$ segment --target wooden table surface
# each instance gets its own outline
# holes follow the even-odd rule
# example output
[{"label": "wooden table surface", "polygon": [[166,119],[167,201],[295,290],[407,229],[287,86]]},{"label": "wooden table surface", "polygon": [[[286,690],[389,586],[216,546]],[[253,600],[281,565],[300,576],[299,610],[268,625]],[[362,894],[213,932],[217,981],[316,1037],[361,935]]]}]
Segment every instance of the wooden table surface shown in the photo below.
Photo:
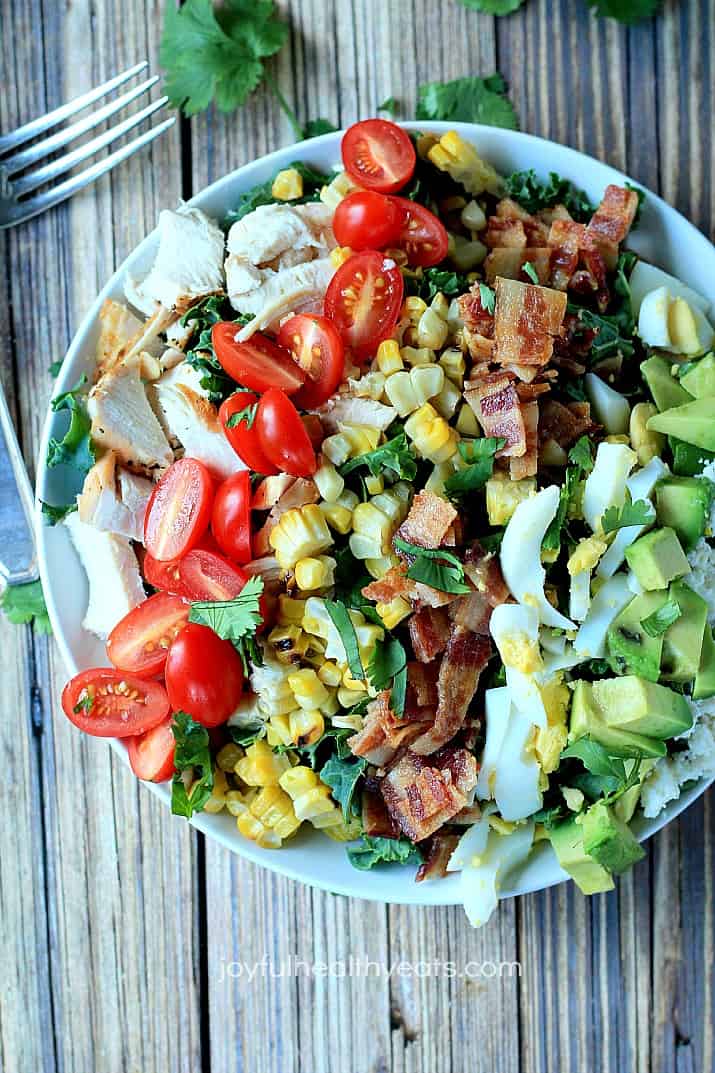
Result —
[{"label": "wooden table surface", "polygon": [[[471,931],[460,908],[392,908],[317,892],[257,868],[198,836],[135,781],[104,744],[75,732],[58,709],[64,670],[53,642],[0,619],[0,751],[5,765],[0,784],[0,1069],[8,1073],[271,1073],[458,1072],[695,1073],[713,1069],[713,795],[706,796],[649,843],[647,857],[608,894],[585,900],[571,884],[505,904],[484,930]],[[713,232],[715,189],[711,180],[715,45],[715,14],[711,0],[667,0],[659,18],[629,28],[589,15],[583,0],[528,0],[520,13],[499,19],[470,12],[453,0],[295,0],[280,5],[293,29],[274,66],[280,85],[303,119],[322,115],[341,125],[371,114],[390,95],[411,115],[419,82],[501,70],[510,84],[523,129],[585,150],[659,192],[708,234]],[[62,207],[0,237],[0,369],[31,472],[52,383],[47,366],[62,356],[83,314],[112,270],[154,225],[158,212],[244,162],[293,140],[273,99],[259,92],[245,109],[226,118],[209,113],[178,124],[152,148]],[[155,0],[0,0],[0,130],[11,129],[146,57],[156,71],[163,5]],[[348,961],[351,955],[362,971],[327,979],[308,970],[312,962]],[[415,962],[454,961],[455,976]],[[500,963],[520,962],[520,970],[489,972]],[[414,967],[387,975],[401,961]]]}]

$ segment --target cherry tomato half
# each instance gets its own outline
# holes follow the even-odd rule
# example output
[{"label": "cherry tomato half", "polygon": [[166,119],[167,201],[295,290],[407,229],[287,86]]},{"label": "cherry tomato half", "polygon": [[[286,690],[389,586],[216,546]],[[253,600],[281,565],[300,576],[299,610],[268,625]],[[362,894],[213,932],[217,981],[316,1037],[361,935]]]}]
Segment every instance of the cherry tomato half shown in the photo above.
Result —
[{"label": "cherry tomato half", "polygon": [[226,373],[239,383],[252,391],[262,392],[270,388],[279,388],[287,394],[293,394],[302,386],[305,376],[291,359],[290,354],[268,337],[257,332],[246,342],[238,343],[235,338],[238,326],[229,322],[221,322],[212,327],[212,343],[218,360]]},{"label": "cherry tomato half", "polygon": [[256,414],[255,423],[257,427],[261,448],[280,470],[296,477],[309,477],[315,473],[317,466],[316,456],[308,434],[295,407],[282,391],[271,389],[262,396]]},{"label": "cherry tomato half", "polygon": [[379,250],[396,243],[404,222],[404,212],[399,201],[377,192],[369,190],[361,190],[347,195],[338,205],[335,211],[333,221],[333,231],[340,246],[346,246],[358,251],[369,249]]},{"label": "cherry tomato half", "polygon": [[221,483],[215,494],[211,524],[212,532],[221,550],[237,563],[248,563],[252,557],[251,550],[251,502],[252,496],[250,474],[245,470],[232,475]]},{"label": "cherry tomato half", "polygon": [[112,668],[96,668],[83,671],[66,684],[62,694],[62,707],[69,720],[82,731],[94,736],[123,738],[145,733],[165,719],[169,712],[169,699],[163,685],[155,681],[147,681]]},{"label": "cherry tomato half", "polygon": [[137,777],[145,781],[162,782],[173,776],[175,741],[172,729],[173,717],[170,716],[145,734],[127,739],[128,754],[132,770]]},{"label": "cherry tomato half", "polygon": [[406,252],[411,266],[430,267],[436,265],[447,256],[449,240],[447,231],[440,221],[430,210],[419,204],[408,199],[395,198],[403,213],[403,226],[395,244]]},{"label": "cherry tomato half", "polygon": [[222,555],[205,549],[197,548],[190,552],[178,562],[179,583],[191,601],[219,601],[232,599],[239,594],[246,582],[248,577],[240,567],[235,565]]},{"label": "cherry tomato half", "polygon": [[380,119],[369,119],[355,124],[348,129],[342,139],[341,149],[344,166],[351,178],[361,187],[386,193],[395,192],[407,183],[413,175],[416,163],[416,154],[414,146],[407,133],[394,123]]},{"label": "cherry tomato half", "polygon": [[278,337],[280,344],[290,350],[294,361],[308,374],[303,386],[291,400],[295,406],[304,409],[312,409],[318,407],[334,394],[343,377],[344,367],[344,345],[336,328],[328,318],[313,314],[300,314],[290,318],[281,325]]},{"label": "cherry tomato half", "polygon": [[381,341],[390,335],[398,320],[404,292],[403,276],[395,264],[376,251],[365,251],[352,256],[340,266],[331,279],[325,295],[325,312],[335,325],[345,343],[359,355],[369,355]]},{"label": "cherry tomato half", "polygon": [[107,641],[107,655],[114,666],[120,670],[146,678],[154,677],[162,672],[170,643],[188,620],[189,604],[180,597],[163,591],[150,597],[127,614],[112,630]]},{"label": "cherry tomato half", "polygon": [[167,690],[172,709],[185,711],[206,727],[216,726],[226,721],[238,705],[243,689],[243,668],[241,659],[233,645],[222,639],[208,627],[190,622],[178,635],[170,647],[165,672]]},{"label": "cherry tomato half", "polygon": [[160,562],[147,552],[143,556],[142,570],[145,581],[150,585],[159,590],[181,596],[187,595],[182,586],[179,576],[179,559]]},{"label": "cherry tomato half", "polygon": [[150,555],[162,562],[178,558],[199,542],[205,533],[210,519],[214,486],[210,471],[198,459],[182,458],[171,465],[154,489],[148,503],[144,521],[145,545]]},{"label": "cherry tomato half", "polygon": [[[219,412],[219,419],[229,442],[239,457],[252,471],[266,476],[278,474],[278,470],[261,450],[254,422],[255,412],[250,410],[258,401],[257,395],[248,392],[237,392],[222,402]],[[232,425],[230,423],[232,417],[246,411],[243,419]]]}]

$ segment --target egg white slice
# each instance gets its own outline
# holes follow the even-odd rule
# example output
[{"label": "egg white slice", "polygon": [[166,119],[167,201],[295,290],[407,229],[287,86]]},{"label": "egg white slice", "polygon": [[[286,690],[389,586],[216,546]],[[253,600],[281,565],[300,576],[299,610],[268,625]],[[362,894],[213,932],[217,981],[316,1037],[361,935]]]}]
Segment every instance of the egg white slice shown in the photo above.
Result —
[{"label": "egg white slice", "polygon": [[[645,531],[647,525],[626,526],[617,532],[611,544],[599,562],[596,573],[600,577],[607,578],[612,576],[624,561],[626,549]],[[661,459],[656,457],[627,479],[626,486],[633,502],[643,500],[647,501],[653,493],[656,483],[670,472],[669,468]],[[655,511],[653,511],[653,521],[655,517]]]},{"label": "egg white slice", "polygon": [[626,481],[637,460],[637,454],[624,444],[602,442],[598,448],[593,469],[585,484],[583,499],[583,515],[594,533],[599,527],[602,516],[606,509],[611,506],[623,507],[626,497]]},{"label": "egg white slice", "polygon": [[629,603],[633,596],[626,574],[616,574],[605,582],[594,596],[588,614],[578,631],[573,646],[576,653],[580,655],[581,660],[601,658],[605,655],[605,645],[608,628],[623,608]]},{"label": "egg white slice", "polygon": [[489,829],[486,847],[475,866],[463,867],[460,878],[460,892],[469,921],[474,927],[484,925],[497,907],[499,891],[510,873],[528,857],[533,844],[534,824],[526,822],[507,834],[500,834],[493,829]]}]

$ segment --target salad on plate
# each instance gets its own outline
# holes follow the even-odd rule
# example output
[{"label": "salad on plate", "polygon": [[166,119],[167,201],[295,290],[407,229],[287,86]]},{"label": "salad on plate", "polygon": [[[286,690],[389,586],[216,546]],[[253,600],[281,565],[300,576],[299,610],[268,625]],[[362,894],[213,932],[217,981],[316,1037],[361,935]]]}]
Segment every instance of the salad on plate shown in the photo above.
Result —
[{"label": "salad on plate", "polygon": [[456,870],[469,920],[486,922],[511,871],[545,840],[584,893],[604,891],[644,853],[630,825],[639,812],[651,818],[689,782],[715,774],[715,555],[711,546],[715,459],[715,359],[707,299],[626,248],[644,195],[633,187],[609,185],[596,206],[569,180],[525,171],[502,176],[458,133],[411,135],[392,122],[370,118],[347,129],[340,162],[329,176],[298,162],[240,197],[228,220],[215,221],[188,205],[160,213],[157,255],[144,279],[125,278],[126,303],[108,299],[101,310],[94,376],[52,402],[70,415],[65,438],[50,440],[48,465],[72,464],[84,478],[76,503],[43,507],[51,522],[66,524],[89,581],[85,628],[106,640],[107,666],[84,669],[66,685],[61,702],[68,719],[89,734],[121,738],[139,779],[172,782],[172,810],[183,816],[226,810],[244,837],[270,849],[308,831],[342,842],[356,869],[409,864],[405,882],[434,880]]}]

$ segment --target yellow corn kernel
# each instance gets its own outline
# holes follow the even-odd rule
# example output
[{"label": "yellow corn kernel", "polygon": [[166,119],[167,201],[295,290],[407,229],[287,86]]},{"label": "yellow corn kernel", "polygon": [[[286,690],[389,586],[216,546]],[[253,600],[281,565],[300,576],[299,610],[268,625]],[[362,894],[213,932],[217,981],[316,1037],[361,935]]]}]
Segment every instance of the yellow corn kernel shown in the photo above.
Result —
[{"label": "yellow corn kernel", "polygon": [[417,348],[407,345],[400,348],[401,359],[411,366],[415,366],[431,364],[434,359],[434,352],[429,348],[423,347]]},{"label": "yellow corn kernel", "polygon": [[302,558],[296,563],[294,569],[295,579],[299,589],[306,591],[324,588],[333,585],[336,560],[328,556]]},{"label": "yellow corn kernel", "polygon": [[336,825],[342,823],[340,811],[331,798],[329,787],[321,782],[317,774],[310,768],[300,764],[287,772],[280,785],[282,789],[292,799],[295,815],[301,820],[308,820],[317,828]]},{"label": "yellow corn kernel", "polygon": [[272,785],[262,789],[249,806],[249,812],[267,828],[275,833],[281,841],[293,835],[300,825],[301,821],[296,815],[290,796],[278,785]]},{"label": "yellow corn kernel", "polygon": [[323,662],[317,673],[319,678],[326,686],[334,688],[338,687],[342,680],[342,672],[338,664],[333,661]]},{"label": "yellow corn kernel", "polygon": [[460,402],[462,395],[458,387],[450,380],[447,379],[443,381],[443,386],[439,393],[432,397],[432,403],[439,414],[447,420],[450,420],[454,415]]},{"label": "yellow corn kernel", "polygon": [[360,701],[364,699],[365,695],[364,691],[358,690],[352,690],[343,686],[338,689],[337,694],[337,698],[340,704],[344,708],[350,708]]},{"label": "yellow corn kernel", "polygon": [[353,512],[360,500],[357,494],[348,489],[345,489],[338,498],[336,502],[341,506]]},{"label": "yellow corn kernel", "polygon": [[349,177],[346,172],[342,171],[336,175],[334,179],[328,184],[320,189],[320,200],[334,210],[343,198],[349,193],[359,188]]},{"label": "yellow corn kernel", "polygon": [[425,347],[438,351],[446,342],[449,330],[446,320],[442,318],[431,308],[426,308],[419,319],[417,326],[417,342],[420,347]]},{"label": "yellow corn kernel", "polygon": [[238,763],[235,770],[240,779],[248,785],[262,787],[276,784],[283,773],[290,768],[290,761],[286,756],[274,754],[268,744],[262,740],[258,740],[246,749],[246,754]]},{"label": "yellow corn kernel", "polygon": [[289,571],[301,559],[321,553],[332,545],[333,540],[324,517],[318,506],[314,504],[309,504],[302,507],[290,509],[283,514],[278,523],[270,533],[269,540],[281,568]]},{"label": "yellow corn kernel", "polygon": [[445,384],[445,377],[443,369],[437,363],[425,366],[419,366],[412,369],[410,373],[410,378],[416,400],[419,407],[432,398],[439,395]]},{"label": "yellow corn kernel", "polygon": [[378,369],[387,377],[403,369],[404,365],[400,353],[400,349],[396,340],[392,339],[388,339],[380,343],[378,347],[376,359]]},{"label": "yellow corn kernel", "polygon": [[266,739],[268,744],[273,748],[277,746],[285,746],[295,744],[291,733],[290,724],[290,718],[293,713],[276,715],[272,716],[266,726]]},{"label": "yellow corn kernel", "polygon": [[274,849],[281,848],[281,838],[253,816],[247,808],[238,814],[236,822],[239,832],[245,837],[254,842],[263,848]]},{"label": "yellow corn kernel", "polygon": [[373,496],[371,503],[375,507],[395,524],[401,522],[407,514],[407,500],[402,497],[401,492],[402,481],[399,488],[397,484],[390,488]]},{"label": "yellow corn kernel", "polygon": [[351,456],[355,457],[373,450],[377,447],[381,433],[379,429],[371,426],[344,424],[339,426],[341,433],[347,438],[351,451]]},{"label": "yellow corn kernel", "polygon": [[353,514],[353,529],[355,534],[360,534],[370,539],[385,553],[389,549],[393,528],[392,521],[371,501],[357,504]]},{"label": "yellow corn kernel", "polygon": [[445,491],[445,482],[454,472],[454,468],[450,461],[444,463],[440,463],[434,466],[432,471],[425,484],[425,491],[428,491],[443,498],[447,498]]},{"label": "yellow corn kernel", "polygon": [[475,415],[471,408],[465,403],[460,408],[456,423],[456,429],[462,435],[468,437],[476,437],[480,436],[480,429]]},{"label": "yellow corn kernel", "polygon": [[335,466],[339,466],[348,460],[351,454],[351,446],[347,437],[340,432],[324,438],[322,445],[322,450],[323,454]]},{"label": "yellow corn kernel", "polygon": [[460,350],[454,347],[450,347],[440,355],[439,362],[447,378],[454,382],[460,388],[463,386],[466,368],[464,356]]},{"label": "yellow corn kernel", "polygon": [[237,764],[242,758],[244,754],[242,748],[234,743],[229,743],[222,748],[218,753],[216,757],[216,762],[219,769],[224,772],[234,772]]},{"label": "yellow corn kernel", "polygon": [[330,527],[342,535],[346,535],[350,532],[352,525],[352,511],[336,502],[320,502],[319,507]]},{"label": "yellow corn kernel", "polygon": [[450,235],[450,242],[449,257],[457,268],[463,272],[467,272],[483,263],[488,251],[487,247],[478,240],[470,240],[460,235]]},{"label": "yellow corn kernel", "polygon": [[347,665],[343,671],[342,680],[342,685],[349,690],[363,692],[367,689],[367,685],[364,680],[354,678],[349,668]]},{"label": "yellow corn kernel", "polygon": [[429,133],[423,133],[418,136],[416,145],[418,155],[424,159],[428,157],[428,154],[432,147],[438,142],[438,138],[436,135]]},{"label": "yellow corn kernel", "polygon": [[351,553],[355,558],[363,560],[378,558],[383,554],[383,544],[373,539],[370,535],[354,532],[350,535],[348,543]]},{"label": "yellow corn kernel", "polygon": [[250,802],[247,795],[242,794],[240,791],[232,790],[226,794],[226,808],[229,813],[235,817],[247,811],[248,805]]},{"label": "yellow corn kernel", "polygon": [[401,316],[410,320],[412,323],[417,324],[419,320],[428,307],[424,300],[416,296],[409,296],[404,300],[401,311]]},{"label": "yellow corn kernel", "polygon": [[214,770],[214,784],[212,790],[211,795],[204,806],[204,811],[214,814],[221,812],[224,808],[226,803],[226,795],[228,791],[228,785],[224,771],[220,769]]},{"label": "yellow corn kernel", "polygon": [[649,430],[647,426],[648,420],[658,412],[656,407],[652,403],[643,402],[635,404],[631,412],[629,430],[631,444],[637,455],[639,465],[644,466],[655,457],[661,455],[664,447],[665,437],[661,433]]},{"label": "yellow corn kernel", "polygon": [[364,560],[365,567],[372,578],[379,579],[385,575],[389,569],[400,564],[396,554],[392,553],[385,556],[373,557]]},{"label": "yellow corn kernel", "polygon": [[271,192],[274,199],[282,201],[288,201],[297,199],[303,197],[303,176],[294,168],[289,168],[279,172],[274,179]]},{"label": "yellow corn kernel", "polygon": [[323,734],[325,727],[323,715],[319,709],[298,709],[289,716],[290,737],[293,744],[303,747],[314,744]]},{"label": "yellow corn kernel", "polygon": [[431,404],[426,403],[408,418],[405,424],[405,432],[422,456],[435,463],[446,461],[456,452],[458,435],[437,412]]},{"label": "yellow corn kernel", "polygon": [[443,292],[438,292],[431,301],[430,307],[439,317],[446,321],[449,309],[449,303]]},{"label": "yellow corn kernel", "polygon": [[630,439],[628,435],[624,434],[613,434],[605,437],[605,442],[609,443],[620,444],[628,446],[630,445]]},{"label": "yellow corn kernel", "polygon": [[388,378],[385,385],[385,395],[400,417],[404,417],[415,411],[419,406],[414,386],[412,382],[411,375],[408,371],[398,371]]},{"label": "yellow corn kernel", "polygon": [[322,499],[329,502],[337,500],[344,490],[345,484],[344,480],[331,462],[323,458],[320,465],[313,476],[313,480]]},{"label": "yellow corn kernel", "polygon": [[384,479],[382,475],[374,476],[371,473],[364,478],[367,492],[371,495],[376,495],[382,493],[384,490]]},{"label": "yellow corn kernel", "polygon": [[448,173],[454,180],[464,186],[469,193],[477,196],[485,191],[497,195],[501,192],[503,184],[500,177],[492,166],[481,159],[473,145],[465,141],[455,131],[449,131],[440,138],[438,142],[428,150],[428,158],[438,169]]},{"label": "yellow corn kernel", "polygon": [[382,398],[385,384],[385,376],[380,370],[373,370],[356,379],[350,378],[348,381],[349,388],[352,395],[363,398],[368,398],[378,401]]},{"label": "yellow corn kernel", "polygon": [[377,603],[375,608],[385,627],[389,630],[394,629],[398,624],[409,616],[412,612],[411,606],[403,597],[397,596],[387,603]]},{"label": "yellow corn kernel", "polygon": [[292,598],[282,593],[278,599],[278,611],[277,620],[280,625],[301,625],[305,608],[305,601]]},{"label": "yellow corn kernel", "polygon": [[273,629],[268,636],[268,641],[273,647],[276,658],[280,663],[291,665],[298,663],[307,650],[309,643],[309,638],[298,625],[293,624],[286,626],[278,626]]},{"label": "yellow corn kernel", "polygon": [[346,246],[347,247],[335,247],[330,253],[330,261],[334,268],[339,268],[349,259],[353,252],[351,248]]},{"label": "yellow corn kernel", "polygon": [[312,668],[304,668],[289,675],[288,682],[298,705],[302,708],[307,710],[320,707],[329,700],[329,693]]},{"label": "yellow corn kernel", "polygon": [[460,218],[462,223],[468,230],[475,231],[480,231],[484,229],[487,223],[485,213],[477,201],[471,200],[462,210]]},{"label": "yellow corn kernel", "polygon": [[519,503],[536,493],[536,478],[532,477],[514,481],[505,476],[495,475],[486,482],[486,503],[489,522],[493,526],[499,526],[506,525],[511,518]]}]

